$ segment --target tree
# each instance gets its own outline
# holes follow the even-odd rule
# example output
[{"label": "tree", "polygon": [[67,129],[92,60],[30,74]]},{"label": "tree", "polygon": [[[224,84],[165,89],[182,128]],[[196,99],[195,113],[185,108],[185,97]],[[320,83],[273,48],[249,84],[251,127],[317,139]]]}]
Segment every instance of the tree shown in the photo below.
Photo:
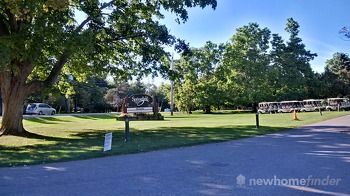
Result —
[{"label": "tree", "polygon": [[191,76],[187,75],[181,83],[176,83],[175,98],[176,99],[175,104],[176,106],[179,110],[187,112],[189,114],[193,113],[192,112],[196,106],[196,102],[195,101],[196,97],[197,97],[195,89],[195,84],[189,77]]},{"label": "tree", "polygon": [[[190,113],[192,109],[196,106],[204,110],[205,113],[211,113],[211,107],[221,105],[217,104],[222,100],[220,88],[218,84],[219,79],[216,74],[221,62],[223,49],[223,45],[218,45],[208,41],[203,47],[199,48],[192,48],[190,53],[183,56],[177,63],[177,68],[183,77],[178,81],[177,90],[183,97],[177,96],[177,104],[180,109],[186,111]],[[192,92],[188,93],[185,92]]]},{"label": "tree", "polygon": [[87,82],[77,82],[74,86],[74,93],[72,96],[73,101],[74,105],[74,112],[78,112],[79,107],[81,112],[82,110],[83,108],[83,112],[107,112],[105,111],[111,109],[110,105],[108,105],[104,98],[104,96],[106,93],[109,87],[107,83],[103,78],[95,77],[90,77],[85,81]]},{"label": "tree", "polygon": [[273,74],[275,82],[274,83],[275,91],[274,93],[277,99],[281,100],[282,99],[301,99],[306,98],[313,94],[311,86],[313,82],[316,78],[312,70],[309,62],[315,58],[318,55],[307,50],[300,37],[298,37],[299,33],[299,25],[293,18],[289,18],[285,29],[290,35],[286,44],[281,37],[274,33],[271,43],[272,47],[270,54],[271,57]]},{"label": "tree", "polygon": [[246,105],[265,100],[270,93],[269,90],[269,86],[267,82],[269,77],[269,57],[268,53],[270,34],[270,30],[266,28],[260,28],[258,24],[254,23],[251,23],[237,29],[237,33],[233,35],[229,43],[227,44],[224,55],[224,67],[226,80],[232,95],[231,98],[231,103],[238,105]]},{"label": "tree", "polygon": [[[181,111],[184,111],[190,114],[195,107],[196,89],[195,91],[196,80],[196,76],[194,68],[193,70],[192,62],[190,59],[190,55],[182,55],[180,59],[175,61],[174,63],[176,72],[174,72],[173,77],[172,79],[176,81],[174,82],[175,86],[174,92],[175,98],[175,104],[177,108]],[[171,99],[171,93],[169,90],[168,98]]]},{"label": "tree", "polygon": [[105,95],[104,94],[104,98],[108,104],[109,104],[114,108],[115,108],[117,112],[120,112],[122,107],[123,101],[124,103],[124,97],[125,99],[128,95],[129,90],[130,86],[127,82],[120,82],[122,83],[117,83],[115,88],[108,89]]},{"label": "tree", "polygon": [[348,54],[342,53],[335,53],[332,58],[326,61],[326,64],[325,71],[322,78],[328,92],[329,97],[348,96],[350,95],[350,58]]},{"label": "tree", "polygon": [[170,108],[171,91],[171,87],[170,84],[166,83],[162,83],[156,90],[155,93],[158,98],[158,99],[160,103],[161,110],[164,110],[166,108]]},{"label": "tree", "polygon": [[195,62],[195,67],[197,71],[197,83],[195,88],[197,93],[196,104],[203,109],[205,113],[211,113],[211,107],[215,106],[219,107],[222,99],[223,99],[221,91],[221,86],[218,85],[220,80],[217,76],[217,71],[221,65],[222,57],[223,50],[224,48],[222,44],[218,45],[209,41],[201,48],[195,50],[191,60]]},{"label": "tree", "polygon": [[[0,0],[0,81],[1,93],[4,104],[4,111],[0,131],[0,135],[7,134],[26,134],[22,121],[23,105],[24,100],[32,93],[46,88],[57,82],[60,78],[60,73],[72,74],[77,77],[88,72],[97,73],[110,73],[118,77],[126,78],[130,75],[160,71],[164,73],[159,62],[162,56],[167,55],[162,46],[175,44],[175,50],[186,49],[186,44],[182,41],[169,34],[167,28],[159,23],[159,18],[163,18],[161,11],[165,10],[176,14],[179,20],[186,21],[188,17],[186,8],[198,6],[202,8],[209,6],[216,8],[216,0],[157,1],[119,0],[102,1],[94,0],[30,0],[26,1],[18,0]],[[78,13],[86,17],[82,20],[77,22],[76,17]]]}]

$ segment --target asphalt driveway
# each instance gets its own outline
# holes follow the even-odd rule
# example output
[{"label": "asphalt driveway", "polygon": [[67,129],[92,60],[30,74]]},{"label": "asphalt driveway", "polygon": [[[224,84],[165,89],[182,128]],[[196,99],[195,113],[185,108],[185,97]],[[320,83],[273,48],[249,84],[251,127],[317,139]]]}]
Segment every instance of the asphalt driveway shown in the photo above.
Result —
[{"label": "asphalt driveway", "polygon": [[280,133],[220,143],[156,151],[152,152],[95,159],[15,168],[0,168],[0,195],[85,195],[208,195],[346,195],[350,195],[350,115],[331,120]]}]

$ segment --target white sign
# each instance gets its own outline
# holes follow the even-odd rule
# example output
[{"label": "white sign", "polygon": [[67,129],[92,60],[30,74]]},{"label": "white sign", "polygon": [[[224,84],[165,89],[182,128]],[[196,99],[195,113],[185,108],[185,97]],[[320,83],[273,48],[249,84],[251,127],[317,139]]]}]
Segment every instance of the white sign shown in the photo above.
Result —
[{"label": "white sign", "polygon": [[104,146],[104,150],[103,150],[104,152],[107,151],[111,150],[112,144],[112,133],[109,133],[105,134]]},{"label": "white sign", "polygon": [[132,97],[132,101],[138,106],[141,106],[142,105],[146,102],[150,103],[151,101],[150,102],[149,97],[145,96],[141,97]]},{"label": "white sign", "polygon": [[127,113],[140,113],[153,112],[153,108],[151,107],[138,107],[136,108],[127,108]]}]

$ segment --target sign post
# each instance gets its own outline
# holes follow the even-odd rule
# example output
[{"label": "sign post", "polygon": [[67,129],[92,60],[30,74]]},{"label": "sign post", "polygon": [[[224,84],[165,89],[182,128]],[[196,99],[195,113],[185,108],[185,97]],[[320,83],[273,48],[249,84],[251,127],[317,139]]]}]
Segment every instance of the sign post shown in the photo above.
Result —
[{"label": "sign post", "polygon": [[256,128],[259,129],[259,113],[257,110],[256,115]]},{"label": "sign post", "polygon": [[[152,98],[150,95],[144,94],[135,94],[125,98],[123,105],[123,109],[122,109],[124,114],[122,118],[125,122],[124,142],[126,143],[129,142],[130,138],[130,131],[129,124],[130,120],[139,119],[152,119],[149,117],[156,117],[160,116],[155,114],[158,114],[158,104],[155,97]],[[148,115],[145,113],[150,113],[153,112],[153,115]],[[129,114],[133,114],[131,115],[129,117]]]},{"label": "sign post", "polygon": [[[171,79],[171,103],[170,108],[171,112],[171,116],[173,116],[174,108],[174,81],[175,80]],[[173,56],[171,59],[171,71],[173,71]]]},{"label": "sign post", "polygon": [[129,119],[127,115],[125,118],[125,134],[124,139],[125,137],[124,141],[126,144],[129,140],[129,133],[130,135],[129,126]]},{"label": "sign post", "polygon": [[337,107],[338,112],[340,112],[340,104],[338,102]]}]

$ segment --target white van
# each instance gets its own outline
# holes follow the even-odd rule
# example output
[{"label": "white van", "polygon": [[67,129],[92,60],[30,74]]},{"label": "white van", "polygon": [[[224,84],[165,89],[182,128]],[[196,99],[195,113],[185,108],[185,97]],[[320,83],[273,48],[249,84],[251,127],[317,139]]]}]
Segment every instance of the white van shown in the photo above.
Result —
[{"label": "white van", "polygon": [[50,115],[54,115],[56,114],[56,110],[49,105],[44,103],[29,103],[26,109],[26,114],[30,114],[45,115],[43,114]]},{"label": "white van", "polygon": [[339,109],[344,110],[349,110],[350,108],[350,102],[348,98],[328,98],[327,100],[328,104],[326,108],[326,110],[333,111],[337,110],[339,106]]},{"label": "white van", "polygon": [[278,110],[279,113],[286,113],[296,111],[300,111],[302,107],[302,102],[298,101],[294,100],[296,101],[284,101],[280,102],[280,108]]},{"label": "white van", "polygon": [[259,106],[258,112],[262,114],[267,113],[276,113],[278,111],[279,107],[279,102],[261,102],[257,105]]},{"label": "white van", "polygon": [[308,100],[303,100],[302,105],[304,106],[299,110],[302,112],[312,112],[320,110],[318,109],[324,110],[325,108],[326,107],[322,105],[322,102],[325,100],[319,99],[306,99]]}]

